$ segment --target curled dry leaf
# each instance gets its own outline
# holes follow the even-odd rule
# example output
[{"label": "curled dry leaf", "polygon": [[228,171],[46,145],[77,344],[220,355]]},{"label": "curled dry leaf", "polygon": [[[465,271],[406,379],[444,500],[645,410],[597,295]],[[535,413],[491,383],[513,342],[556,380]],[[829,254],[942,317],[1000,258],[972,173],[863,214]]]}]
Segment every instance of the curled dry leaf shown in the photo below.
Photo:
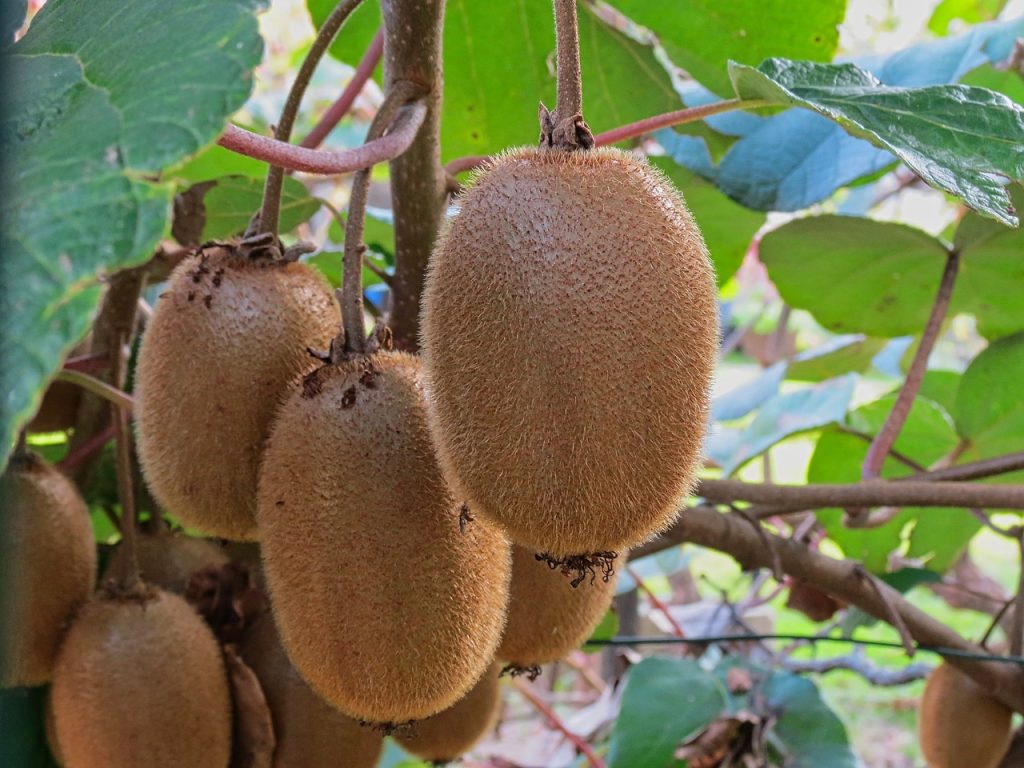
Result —
[{"label": "curled dry leaf", "polygon": [[261,685],[253,670],[239,657],[233,644],[223,647],[233,706],[233,722],[231,768],[271,768],[276,744],[271,714]]},{"label": "curled dry leaf", "polygon": [[257,586],[248,567],[238,563],[229,563],[222,565],[211,565],[193,574],[186,589],[185,598],[207,622],[222,644],[238,642],[244,629],[266,610],[266,597]]},{"label": "curled dry leaf", "polygon": [[786,603],[786,607],[799,611],[815,621],[825,621],[846,605],[806,582],[798,580],[793,580]]}]

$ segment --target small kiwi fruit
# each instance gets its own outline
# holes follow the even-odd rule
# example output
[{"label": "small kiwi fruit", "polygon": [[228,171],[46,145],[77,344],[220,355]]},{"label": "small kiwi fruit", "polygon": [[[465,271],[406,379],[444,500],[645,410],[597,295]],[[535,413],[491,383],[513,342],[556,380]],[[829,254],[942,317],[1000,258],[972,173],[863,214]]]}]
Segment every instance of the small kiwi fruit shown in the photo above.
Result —
[{"label": "small kiwi fruit", "polygon": [[[229,557],[222,547],[211,540],[187,536],[177,532],[163,532],[155,534],[138,533],[135,538],[136,558],[140,577],[148,584],[183,596],[192,575],[208,566],[220,566],[229,562]],[[104,582],[118,572],[124,551],[119,545],[114,551],[104,572]]]},{"label": "small kiwi fruit", "polygon": [[14,454],[0,481],[0,582],[4,587],[0,600],[0,687],[34,686],[49,682],[61,640],[76,610],[90,597],[96,577],[96,548],[88,510],[72,481],[36,454],[27,452]]},{"label": "small kiwi fruit", "polygon": [[208,627],[184,599],[163,590],[153,590],[142,596],[118,597],[102,593],[83,606],[68,633],[56,662],[51,692],[58,750],[73,768],[109,768],[113,766],[147,766],[151,768],[228,768],[231,743],[231,704],[220,647]]},{"label": "small kiwi fruit", "polygon": [[500,665],[494,663],[468,693],[446,710],[413,724],[408,728],[396,732],[395,739],[405,750],[424,760],[435,763],[446,763],[454,760],[469,750],[492,729],[498,717],[500,706]]},{"label": "small kiwi fruit", "polygon": [[491,161],[476,177],[434,249],[425,286],[421,334],[430,422],[442,465],[458,495],[478,511],[503,525],[514,542],[558,558],[625,550],[668,527],[692,485],[705,432],[711,380],[718,349],[718,304],[713,269],[700,233],[677,189],[643,160],[615,149],[570,152],[525,148],[507,152]]},{"label": "small kiwi fruit", "polygon": [[315,270],[304,264],[251,256],[229,244],[219,244],[201,249],[177,266],[143,336],[137,368],[137,398],[138,450],[147,482],[158,501],[177,519],[208,534],[231,539],[255,539],[255,493],[260,452],[276,408],[289,383],[312,366],[307,347],[322,348],[329,342],[339,321],[339,311],[326,282]]},{"label": "small kiwi fruit", "polygon": [[996,768],[1010,744],[1012,711],[988,693],[964,672],[944,662],[931,672],[927,678],[919,710],[919,739],[922,752],[929,768]]},{"label": "small kiwi fruit", "polygon": [[397,724],[430,716],[452,705],[474,685],[494,657],[503,626],[508,594],[509,546],[500,529],[483,520],[466,522],[461,501],[452,495],[437,464],[426,423],[418,359],[400,352],[381,351],[326,365],[308,374],[280,409],[266,447],[260,474],[258,516],[264,572],[278,629],[292,663],[322,698],[356,719],[383,724]]},{"label": "small kiwi fruit", "polygon": [[238,650],[244,661],[252,668],[260,682],[271,712],[276,743],[273,760],[273,768],[374,768],[383,748],[383,738],[380,731],[365,727],[332,707],[316,695],[291,664],[283,648],[271,614],[262,614],[245,632]]},{"label": "small kiwi fruit", "polygon": [[507,623],[496,657],[516,667],[524,669],[559,660],[584,643],[608,611],[615,594],[616,575],[599,573],[584,578],[573,588],[573,576],[537,558],[531,550],[515,545],[512,554],[512,574]]}]

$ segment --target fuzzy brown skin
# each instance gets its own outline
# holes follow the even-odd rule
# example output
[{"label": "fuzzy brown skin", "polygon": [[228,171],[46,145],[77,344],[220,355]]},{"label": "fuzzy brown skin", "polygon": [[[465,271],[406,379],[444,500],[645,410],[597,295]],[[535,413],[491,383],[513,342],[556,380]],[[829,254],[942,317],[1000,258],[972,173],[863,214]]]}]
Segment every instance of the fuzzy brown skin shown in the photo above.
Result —
[{"label": "fuzzy brown skin", "polygon": [[397,731],[394,738],[404,749],[423,760],[441,763],[453,761],[468,751],[493,728],[498,717],[500,706],[500,665],[494,663],[484,674],[480,681],[462,698],[451,707],[424,720],[413,723],[408,730]]},{"label": "fuzzy brown skin", "polygon": [[[218,566],[229,563],[229,557],[222,548],[212,541],[174,533],[164,533],[156,535],[136,534],[136,551],[139,575],[146,583],[183,596],[193,573],[211,565]],[[118,546],[110,559],[104,573],[104,581],[115,576],[124,551]]]},{"label": "fuzzy brown skin", "polygon": [[1012,711],[987,693],[963,672],[943,662],[928,676],[919,709],[919,736],[922,752],[930,768],[997,768],[1010,743]]},{"label": "fuzzy brown skin", "polygon": [[211,535],[240,540],[255,539],[255,494],[260,453],[276,409],[291,381],[313,366],[306,348],[326,349],[340,322],[339,311],[326,282],[311,268],[300,263],[274,264],[245,260],[218,246],[185,259],[174,272],[142,339],[137,372],[138,449],[147,481],[157,500],[178,519]]},{"label": "fuzzy brown skin", "polygon": [[271,712],[276,740],[273,762],[274,768],[374,768],[383,748],[383,738],[380,731],[365,727],[333,708],[314,693],[291,664],[282,646],[271,615],[267,612],[247,630],[239,649],[242,657],[252,668],[258,677]]},{"label": "fuzzy brown skin", "polygon": [[23,457],[14,457],[0,481],[0,582],[5,585],[0,602],[0,687],[40,685],[50,680],[60,643],[75,612],[89,598],[96,576],[96,548],[87,507],[72,482],[56,469],[34,454]]},{"label": "fuzzy brown skin", "polygon": [[219,645],[203,621],[181,597],[157,589],[148,600],[97,596],[81,609],[61,649],[55,669],[51,692],[58,749],[73,768],[110,768],[114,766],[146,766],[150,768],[226,768],[230,757],[231,717],[229,692]]},{"label": "fuzzy brown skin", "polygon": [[590,636],[607,612],[614,597],[617,577],[614,573],[606,582],[600,573],[592,580],[588,575],[575,589],[570,584],[574,577],[537,560],[533,552],[520,546],[513,546],[512,576],[506,628],[496,657],[522,668],[558,661],[582,645]]},{"label": "fuzzy brown skin", "polygon": [[676,189],[643,161],[615,149],[568,153],[522,148],[501,156],[479,174],[434,250],[424,296],[422,343],[431,425],[442,465],[458,493],[479,511],[504,525],[515,542],[558,557],[628,549],[668,527],[692,485],[706,424],[711,380],[718,344],[717,289],[703,239]]},{"label": "fuzzy brown skin", "polygon": [[295,667],[324,699],[359,720],[394,724],[425,718],[452,705],[476,683],[493,658],[503,628],[509,580],[509,546],[501,531],[480,519],[460,528],[461,501],[453,497],[437,465],[427,428],[418,359],[402,353],[387,352],[316,370],[281,408],[266,449],[260,478],[258,514],[265,576],[282,641]]}]

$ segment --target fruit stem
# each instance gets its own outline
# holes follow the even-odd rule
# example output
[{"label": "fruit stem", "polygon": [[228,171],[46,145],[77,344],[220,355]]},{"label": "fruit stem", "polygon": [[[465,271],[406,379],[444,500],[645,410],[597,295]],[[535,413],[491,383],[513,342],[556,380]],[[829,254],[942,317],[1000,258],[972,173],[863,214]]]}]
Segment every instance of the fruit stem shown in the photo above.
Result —
[{"label": "fruit stem", "polygon": [[383,30],[379,29],[366,51],[341,95],[324,113],[317,124],[300,143],[301,147],[314,149],[319,146],[330,132],[349,111],[380,61],[383,53]]},{"label": "fruit stem", "polygon": [[553,0],[555,21],[557,56],[557,99],[554,114],[542,106],[540,115],[541,125],[541,146],[567,151],[584,150],[594,147],[594,138],[583,117],[582,108],[583,101],[576,0]]},{"label": "fruit stem", "polygon": [[[135,503],[131,454],[131,434],[129,424],[129,409],[112,401],[111,411],[115,432],[116,460],[116,476],[118,495],[122,510],[120,522],[122,557],[115,577],[118,591],[124,594],[136,594],[141,588],[136,551],[136,533],[137,513]],[[114,334],[111,352],[116,358],[113,378],[117,381],[123,380],[125,360],[124,347],[128,340],[127,335],[121,330]]]},{"label": "fruit stem", "polygon": [[[289,141],[302,98],[319,63],[346,19],[362,0],[344,0],[335,7],[318,32],[304,60],[288,94],[275,131],[275,137],[282,142]],[[285,168],[274,164],[268,171],[260,214],[260,230],[277,236],[283,183]]]},{"label": "fruit stem", "polygon": [[134,400],[132,396],[94,376],[74,370],[63,369],[57,375],[55,380],[74,384],[120,408],[130,411],[134,406]]},{"label": "fruit stem", "polygon": [[[353,178],[345,230],[341,305],[346,352],[362,354],[366,348],[362,288],[362,272],[363,258],[366,248],[364,241],[365,213],[372,169],[368,167],[359,170]],[[421,94],[421,89],[411,81],[399,80],[392,83],[368,131],[367,142],[380,138],[401,107]]]},{"label": "fruit stem", "polygon": [[1024,645],[1024,527],[1017,526],[1017,534],[1018,546],[1020,555],[1019,562],[1019,577],[1018,588],[1015,598],[1013,611],[1010,623],[1009,654],[1015,656],[1020,656]]}]

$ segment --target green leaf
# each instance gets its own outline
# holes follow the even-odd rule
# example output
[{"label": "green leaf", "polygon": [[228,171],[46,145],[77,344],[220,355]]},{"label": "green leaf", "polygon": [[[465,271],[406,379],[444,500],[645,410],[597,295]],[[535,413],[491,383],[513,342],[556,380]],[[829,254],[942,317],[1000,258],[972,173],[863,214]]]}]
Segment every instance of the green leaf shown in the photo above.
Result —
[{"label": "green leaf", "polygon": [[754,236],[764,223],[767,214],[750,210],[732,201],[713,185],[668,158],[662,157],[651,157],[649,163],[665,173],[683,194],[687,205],[698,222],[716,270],[717,283],[722,286],[738,269]]},{"label": "green leaf", "polygon": [[675,747],[705,727],[725,710],[727,699],[725,689],[713,674],[706,672],[693,660],[652,657],[645,659],[631,669],[623,695],[620,713],[613,729],[609,758],[609,768],[664,768],[671,762]]},{"label": "green leaf", "polygon": [[928,23],[928,29],[936,35],[945,35],[949,31],[950,23],[955,20],[972,24],[997,18],[1006,4],[1006,0],[943,0],[934,9]]},{"label": "green leaf", "polygon": [[955,402],[954,417],[960,434],[971,442],[963,457],[964,461],[986,458],[1020,450],[1024,442],[1024,401],[1021,397],[1021,383],[1024,379],[1024,332],[997,340],[975,358],[963,375]]},{"label": "green leaf", "polygon": [[945,265],[947,253],[943,244],[926,233],[908,226],[854,217],[825,215],[795,220],[766,235],[760,243],[760,257],[784,300],[793,307],[809,310],[818,322],[831,331],[843,333],[858,332],[879,337],[889,337],[919,333],[927,320]]},{"label": "green leaf", "polygon": [[601,651],[606,647],[602,644],[593,645],[591,641],[598,640],[609,640],[617,635],[619,628],[619,618],[617,613],[613,609],[609,609],[599,624],[594,630],[588,640],[583,646],[583,651],[594,652]]},{"label": "green leaf", "polygon": [[230,151],[217,144],[213,144],[181,164],[165,171],[164,178],[179,180],[186,186],[192,184],[225,176],[247,176],[264,180],[267,172],[267,166],[265,162]]},{"label": "green leaf", "polygon": [[795,0],[767,3],[762,0],[687,0],[672,2],[661,0],[611,0],[611,4],[635,22],[648,28],[657,35],[673,63],[685,70],[704,86],[722,96],[729,96],[731,89],[726,67],[730,60],[756,65],[769,56],[826,61],[831,60],[838,42],[838,26],[844,18],[846,0]]},{"label": "green leaf", "polygon": [[[226,176],[215,180],[215,185],[204,194],[203,201],[206,212],[206,218],[202,236],[203,240],[228,238],[244,231],[254,212],[260,208],[264,185],[262,180],[246,176]],[[310,195],[305,186],[294,178],[285,177],[283,188],[280,217],[280,231],[286,234],[308,220],[320,208],[320,203]]]},{"label": "green leaf", "polygon": [[[379,2],[364,2],[355,8],[346,20],[340,32],[332,43],[329,52],[331,56],[354,67],[359,63],[382,22]],[[306,4],[315,27],[319,29],[330,14],[338,4],[337,0],[307,0]],[[382,69],[379,65],[374,74],[374,79],[380,82]]]},{"label": "green leaf", "polygon": [[766,706],[769,711],[778,714],[772,728],[785,757],[784,764],[787,768],[855,768],[860,764],[850,746],[845,727],[842,722],[823,700],[816,686],[811,681],[793,674],[775,672],[765,686]]},{"label": "green leaf", "polygon": [[786,371],[786,379],[805,381],[822,381],[846,373],[860,373],[867,369],[876,355],[882,350],[887,342],[883,339],[854,335],[834,338],[819,347],[801,352],[793,358]]},{"label": "green leaf", "polygon": [[[870,529],[847,528],[842,524],[843,511],[838,509],[819,510],[818,517],[829,536],[849,558],[861,561],[869,570],[880,573],[887,571],[889,554],[904,547],[906,556],[925,558],[929,569],[942,573],[951,566],[979,527],[977,520],[966,510],[946,508],[908,508],[903,509],[885,525]],[[959,440],[945,411],[934,403],[918,396],[894,446],[896,452],[923,466],[930,465],[953,450]],[[860,481],[862,463],[870,443],[861,437],[831,430],[820,437],[808,467],[807,478],[809,483],[850,483]],[[896,395],[891,394],[851,412],[848,418],[849,427],[872,437],[877,433],[892,407]],[[881,476],[888,478],[906,476],[914,471],[890,455],[883,465]]]},{"label": "green leaf", "polygon": [[27,0],[3,0],[0,6],[0,49],[13,42],[14,36],[23,24],[26,16]]},{"label": "green leaf", "polygon": [[955,402],[962,375],[954,371],[942,370],[930,370],[925,373],[918,393],[920,397],[933,401],[949,414],[954,414]]},{"label": "green leaf", "polygon": [[43,728],[43,717],[46,694],[46,687],[22,688],[0,689],[0,730],[3,734],[0,744],[0,765],[21,768],[55,768],[56,764],[49,752]]},{"label": "green leaf", "polygon": [[1024,108],[1001,94],[981,88],[962,85],[946,85],[917,88],[886,88],[870,73],[852,64],[832,65],[772,58],[755,68],[730,62],[729,70],[737,95],[746,99],[764,99],[781,106],[798,106],[831,118],[852,134],[890,151],[932,186],[961,198],[970,207],[1013,227],[1018,223],[1006,193],[996,174],[1011,179],[1024,179]]},{"label": "green leaf", "polygon": [[964,84],[984,88],[1004,94],[1018,104],[1024,103],[1024,76],[1018,71],[1012,68],[1004,69],[997,69],[991,64],[986,64],[971,71],[960,81]]},{"label": "green leaf", "polygon": [[855,379],[851,374],[812,386],[776,396],[766,401],[750,424],[742,430],[712,432],[704,451],[722,468],[723,475],[729,476],[745,463],[789,436],[825,426],[843,419],[852,397]]},{"label": "green leaf", "polygon": [[102,293],[98,280],[102,275],[145,261],[167,228],[173,187],[142,180],[215,140],[229,115],[242,105],[250,90],[252,69],[260,60],[262,45],[253,11],[261,5],[255,0],[205,0],[172,6],[152,0],[134,2],[50,0],[38,14],[25,38],[9,50],[4,65],[8,79],[0,122],[0,149],[7,160],[3,201],[0,205],[0,283],[7,289],[0,298],[0,313],[5,319],[0,351],[4,364],[0,376],[0,462],[5,458],[17,430],[37,408],[41,391],[71,347],[85,335]]}]

